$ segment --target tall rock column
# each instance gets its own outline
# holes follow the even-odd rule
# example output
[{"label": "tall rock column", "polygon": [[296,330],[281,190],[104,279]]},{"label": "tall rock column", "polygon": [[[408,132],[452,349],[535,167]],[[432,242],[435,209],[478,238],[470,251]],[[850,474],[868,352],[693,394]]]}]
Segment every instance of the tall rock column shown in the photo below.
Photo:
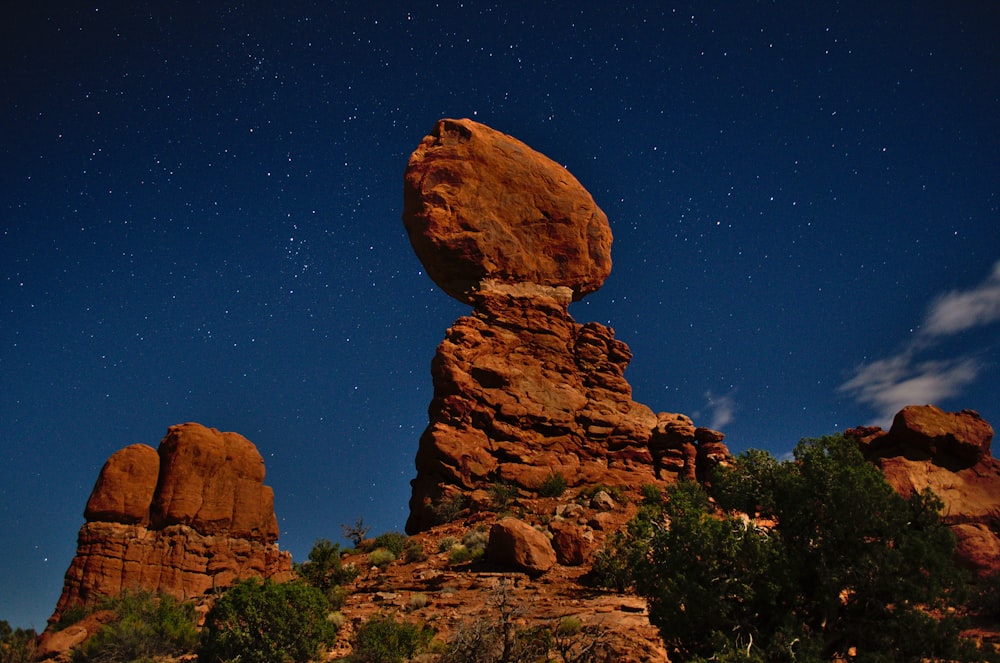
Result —
[{"label": "tall rock column", "polygon": [[[548,478],[558,473],[570,486],[604,484],[634,487],[657,480],[665,468],[673,479],[687,466],[661,462],[690,444],[692,475],[698,458],[713,459],[717,456],[696,453],[695,427],[690,425],[690,436],[660,436],[651,450],[653,431],[676,415],[658,414],[634,400],[624,373],[632,354],[611,328],[595,323],[579,324],[568,314],[569,304],[599,289],[611,271],[611,231],[606,217],[583,186],[562,166],[517,140],[471,120],[440,120],[411,156],[405,175],[403,221],[414,249],[433,281],[448,294],[474,307],[471,315],[460,318],[449,329],[432,362],[434,397],[429,409],[430,422],[419,443],[407,531],[413,533],[431,527],[456,505],[482,503],[486,488],[501,481],[527,492],[537,491]],[[709,438],[721,443],[721,432]]]}]

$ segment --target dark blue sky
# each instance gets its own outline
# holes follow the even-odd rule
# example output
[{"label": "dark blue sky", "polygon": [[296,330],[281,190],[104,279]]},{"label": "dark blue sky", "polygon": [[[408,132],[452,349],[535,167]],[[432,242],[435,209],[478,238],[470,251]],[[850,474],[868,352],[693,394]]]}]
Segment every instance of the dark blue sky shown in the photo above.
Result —
[{"label": "dark blue sky", "polygon": [[170,424],[191,421],[247,435],[265,456],[285,548],[301,561],[316,537],[340,538],[340,524],[362,517],[378,532],[403,528],[415,453],[431,396],[429,362],[448,325],[469,309],[440,292],[423,273],[400,224],[402,174],[409,154],[440,117],[471,117],[520,139],[568,167],[608,214],[615,235],[613,272],[603,289],[570,308],[576,320],[608,323],[635,353],[628,374],[637,399],[657,411],[683,412],[724,432],[734,452],[753,446],[784,454],[801,438],[888,419],[902,404],[932,402],[948,409],[973,408],[1000,425],[1000,72],[1000,13],[995,2],[667,3],[487,3],[302,3],[140,3],[59,3],[7,12],[0,37],[3,103],[0,107],[0,526],[0,619],[41,629],[57,600],[90,489],[106,457],[130,443],[157,444]]}]

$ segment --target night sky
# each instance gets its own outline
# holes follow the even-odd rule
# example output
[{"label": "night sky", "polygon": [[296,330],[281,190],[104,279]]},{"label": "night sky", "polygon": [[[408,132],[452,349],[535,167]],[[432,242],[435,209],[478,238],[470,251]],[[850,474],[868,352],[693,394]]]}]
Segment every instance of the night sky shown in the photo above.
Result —
[{"label": "night sky", "polygon": [[724,431],[733,452],[755,446],[786,455],[798,440],[872,422],[886,425],[902,404],[931,402],[951,411],[970,407],[1000,426],[1000,10],[995,2],[645,3],[489,3],[437,2],[214,3],[17,3],[0,26],[0,527],[0,619],[41,630],[58,597],[89,493],[107,456],[130,443],[157,445],[170,424],[192,421],[243,434],[260,448],[275,495],[283,548],[302,561],[318,536],[342,541],[340,525],[363,517],[375,533],[403,529],[418,440],[432,393],[429,363],[448,326],[470,308],[441,293],[423,272],[400,223],[403,171],[410,153],[441,117],[470,117],[510,134],[568,167],[607,213],[615,236],[612,274],[601,290],[569,308],[576,321],[608,323],[635,354],[627,375],[638,401]]}]

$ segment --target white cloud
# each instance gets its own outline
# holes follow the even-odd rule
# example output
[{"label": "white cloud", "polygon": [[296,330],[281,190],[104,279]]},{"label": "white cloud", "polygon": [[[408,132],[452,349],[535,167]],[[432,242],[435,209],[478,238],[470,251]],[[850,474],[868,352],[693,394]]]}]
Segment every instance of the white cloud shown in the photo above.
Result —
[{"label": "white cloud", "polygon": [[710,416],[710,420],[707,427],[716,430],[720,430],[733,421],[736,410],[736,404],[733,396],[734,390],[723,396],[714,396],[710,389],[704,395],[706,401],[706,408]]},{"label": "white cloud", "polygon": [[919,335],[898,353],[885,358],[862,364],[855,368],[853,376],[838,387],[838,391],[850,395],[855,401],[872,407],[884,420],[889,421],[897,411],[910,404],[933,404],[957,395],[968,385],[975,381],[981,369],[979,362],[971,356],[931,359],[921,358],[921,354],[932,350],[944,338],[977,327],[1000,322],[1000,260],[986,280],[969,290],[950,292],[936,299],[927,310]]},{"label": "white cloud", "polygon": [[859,366],[856,370],[854,376],[839,387],[839,391],[849,394],[857,401],[873,408],[884,421],[890,421],[894,414],[907,405],[916,404],[933,404],[960,393],[963,388],[975,380],[979,372],[979,366],[975,360],[968,357],[940,360],[915,361],[911,352],[905,352],[894,356]]},{"label": "white cloud", "polygon": [[928,311],[922,329],[923,333],[932,336],[941,336],[954,334],[978,326],[986,325],[1000,321],[1000,260],[994,266],[992,273],[983,283],[969,290],[963,291],[953,291],[942,296],[933,303]]}]

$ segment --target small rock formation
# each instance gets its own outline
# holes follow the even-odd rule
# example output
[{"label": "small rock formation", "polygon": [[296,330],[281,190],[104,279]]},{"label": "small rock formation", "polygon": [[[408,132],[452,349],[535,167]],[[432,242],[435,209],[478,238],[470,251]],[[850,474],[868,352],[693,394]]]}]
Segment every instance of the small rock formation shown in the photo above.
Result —
[{"label": "small rock formation", "polygon": [[611,328],[595,323],[578,324],[568,313],[569,304],[598,289],[610,272],[611,233],[606,217],[583,187],[563,167],[511,137],[469,120],[441,120],[411,156],[405,176],[403,221],[415,251],[433,280],[447,293],[474,306],[473,313],[454,322],[432,361],[434,397],[429,409],[430,423],[420,440],[406,532],[420,532],[440,522],[462,505],[482,505],[484,492],[499,482],[536,494],[548,476],[561,475],[570,487],[603,483],[635,489],[658,479],[704,478],[707,468],[728,458],[721,433],[695,427],[685,415],[659,414],[634,400],[624,373],[632,354]]},{"label": "small rock formation", "polygon": [[84,511],[86,522],[79,532],[77,553],[66,573],[63,591],[50,622],[54,624],[65,610],[76,605],[95,606],[103,597],[116,596],[126,590],[147,590],[185,599],[200,596],[209,590],[224,587],[246,576],[290,578],[291,556],[277,548],[278,530],[271,487],[263,485],[265,470],[262,457],[252,443],[240,435],[189,423],[170,427],[158,450],[142,444],[131,445],[113,454],[103,467]]},{"label": "small rock formation", "polygon": [[501,566],[524,572],[532,576],[541,574],[551,569],[557,560],[555,551],[546,536],[528,524],[515,518],[508,517],[501,520],[492,526],[489,535],[487,550],[487,556],[490,561]]},{"label": "small rock formation", "polygon": [[1000,571],[1000,461],[990,456],[993,428],[972,409],[950,414],[932,405],[910,405],[897,413],[888,432],[878,427],[860,427],[847,430],[847,434],[857,439],[865,456],[879,468],[896,491],[905,497],[929,487],[944,503],[942,517],[955,534],[958,542],[957,553],[960,562],[982,576]]}]

